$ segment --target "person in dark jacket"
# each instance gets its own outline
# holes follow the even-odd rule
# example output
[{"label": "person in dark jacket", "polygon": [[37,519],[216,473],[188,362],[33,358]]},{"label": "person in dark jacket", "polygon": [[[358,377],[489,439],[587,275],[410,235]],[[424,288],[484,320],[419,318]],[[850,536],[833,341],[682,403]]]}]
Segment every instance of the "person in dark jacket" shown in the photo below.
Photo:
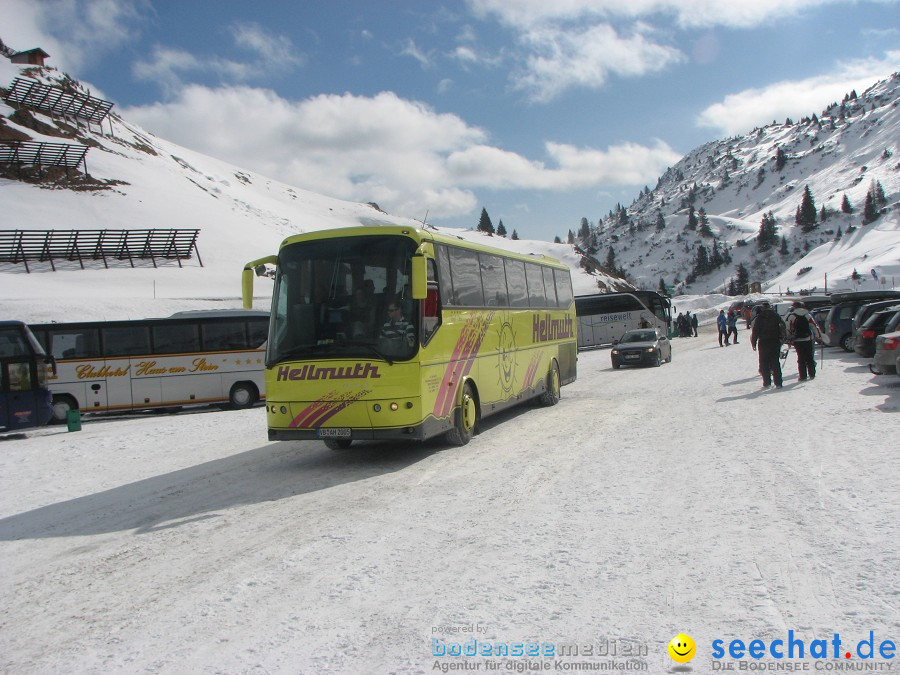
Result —
[{"label": "person in dark jacket", "polygon": [[754,351],[758,351],[759,357],[759,371],[763,381],[763,388],[768,389],[774,382],[775,388],[781,388],[783,383],[780,362],[780,350],[786,335],[786,327],[780,316],[772,309],[770,303],[763,302],[760,310],[752,325],[751,334],[751,345]]},{"label": "person in dark jacket", "polygon": [[799,381],[815,379],[816,374],[816,362],[814,356],[816,339],[821,339],[821,332],[802,301],[795,301],[791,312],[787,318],[787,333],[790,344],[794,346],[797,356]]},{"label": "person in dark jacket", "polygon": [[698,324],[699,326],[698,318],[696,312],[691,318],[691,326],[693,334],[693,337],[698,337]]}]

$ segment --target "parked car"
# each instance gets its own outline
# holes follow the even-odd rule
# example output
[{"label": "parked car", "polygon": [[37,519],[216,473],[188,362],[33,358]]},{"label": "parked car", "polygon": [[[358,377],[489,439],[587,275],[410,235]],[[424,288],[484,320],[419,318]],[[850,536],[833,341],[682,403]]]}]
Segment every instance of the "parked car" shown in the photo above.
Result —
[{"label": "parked car", "polygon": [[744,309],[747,303],[743,300],[739,300],[732,303],[726,312],[726,314],[733,311],[738,317],[744,317]]},{"label": "parked car", "polygon": [[826,320],[826,328],[824,336],[825,344],[841,348],[849,352],[853,351],[852,321],[860,307],[869,303],[893,298],[900,302],[900,291],[886,290],[882,291],[858,291],[836,292],[830,296],[834,304]]},{"label": "parked car", "polygon": [[859,329],[854,346],[854,352],[865,358],[870,358],[875,355],[876,347],[876,338],[882,334],[894,332],[900,328],[900,304],[874,312]]},{"label": "parked car", "polygon": [[874,312],[888,308],[900,304],[900,299],[887,299],[868,303],[861,306],[857,311],[853,318],[851,331],[853,340],[855,341],[858,333],[862,326]]},{"label": "parked car", "polygon": [[[825,334],[826,319],[831,307],[830,305],[826,305],[809,310],[810,315],[818,327],[821,334]],[[822,340],[817,338],[816,341],[819,344],[823,344]]]},{"label": "parked car", "polygon": [[873,363],[869,366],[873,373],[881,374],[888,373],[896,373],[900,374],[900,330],[880,335],[876,338],[876,348]]},{"label": "parked car", "polygon": [[636,329],[624,333],[620,339],[614,342],[611,352],[612,368],[617,369],[623,365],[647,365],[660,366],[663,361],[672,362],[672,350],[671,343],[661,331],[654,329]]}]

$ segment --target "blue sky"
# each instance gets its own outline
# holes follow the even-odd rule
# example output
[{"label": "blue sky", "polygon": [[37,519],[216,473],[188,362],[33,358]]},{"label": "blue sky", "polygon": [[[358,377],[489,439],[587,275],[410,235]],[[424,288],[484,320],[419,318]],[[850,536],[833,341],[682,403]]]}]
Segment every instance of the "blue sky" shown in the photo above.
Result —
[{"label": "blue sky", "polygon": [[594,223],[618,203],[627,205],[684,154],[704,142],[749,131],[756,126],[815,113],[853,88],[859,91],[900,69],[900,0],[457,0],[453,2],[332,0],[165,0],[0,0],[3,11],[0,38],[13,49],[44,48],[52,65],[91,85],[94,93],[116,101],[116,111],[158,136],[307,190],[354,201],[375,201],[389,212],[454,227],[475,227],[482,207],[523,238],[551,239],[577,229],[583,216]]}]

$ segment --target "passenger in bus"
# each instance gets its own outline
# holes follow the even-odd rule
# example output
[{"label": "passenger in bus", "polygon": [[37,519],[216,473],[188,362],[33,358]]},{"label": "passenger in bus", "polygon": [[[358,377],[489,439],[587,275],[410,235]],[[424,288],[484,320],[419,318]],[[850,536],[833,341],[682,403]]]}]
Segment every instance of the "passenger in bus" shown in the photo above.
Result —
[{"label": "passenger in bus", "polygon": [[403,353],[415,345],[415,327],[404,317],[400,305],[395,298],[387,304],[387,313],[388,319],[381,327],[380,346],[387,351]]},{"label": "passenger in bus", "polygon": [[367,297],[363,287],[357,287],[355,291],[349,307],[349,317],[351,337],[355,339],[369,336],[373,332],[375,319],[374,308]]}]

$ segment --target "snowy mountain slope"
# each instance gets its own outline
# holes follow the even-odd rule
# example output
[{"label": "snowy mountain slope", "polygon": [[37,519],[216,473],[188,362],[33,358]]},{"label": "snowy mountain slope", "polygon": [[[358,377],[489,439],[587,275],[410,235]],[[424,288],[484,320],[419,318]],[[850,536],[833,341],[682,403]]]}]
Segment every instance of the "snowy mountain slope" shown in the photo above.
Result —
[{"label": "snowy mountain slope", "polygon": [[[854,267],[863,273],[875,268],[880,276],[894,276],[900,285],[900,206],[900,109],[900,74],[894,74],[858,96],[852,92],[844,101],[801,121],[774,122],[743,136],[712,142],[693,150],[661,177],[655,189],[645,189],[630,207],[615,211],[593,231],[597,256],[604,260],[612,246],[616,261],[640,287],[656,287],[661,278],[685,292],[698,293],[722,289],[742,262],[750,272],[750,278],[773,290],[790,287],[823,288],[827,273],[830,287],[848,287]],[[733,260],[686,285],[701,244],[710,250],[714,242]],[[779,237],[787,237],[787,251],[758,252],[755,240],[763,215],[771,212],[775,216]],[[819,218],[824,205],[826,218],[809,233],[803,233],[794,220],[806,186],[811,190]],[[875,182],[882,186],[887,202],[878,221],[864,226],[862,215],[867,193]],[[702,236],[698,230],[687,230],[690,208],[707,213],[712,236]],[[835,241],[839,232],[853,231],[852,241]],[[853,208],[849,215],[841,211],[844,194]],[[796,272],[807,266],[813,268],[799,278]],[[780,150],[784,155],[783,167],[776,158]],[[660,216],[664,219],[664,229],[657,228]],[[803,260],[815,248],[816,256]]]},{"label": "snowy mountain slope", "polygon": [[[0,229],[201,228],[197,246],[203,266],[195,259],[180,269],[174,261],[155,269],[148,260],[133,270],[127,261],[107,270],[100,263],[82,271],[78,263],[59,263],[54,273],[49,265],[35,264],[33,273],[26,274],[23,266],[0,263],[0,308],[5,316],[34,321],[53,318],[57,304],[78,301],[84,305],[84,319],[156,315],[188,307],[201,307],[239,304],[240,272],[247,261],[276,252],[280,241],[289,235],[312,230],[384,223],[422,227],[422,223],[384,213],[376,205],[352,203],[316,194],[240,168],[158,138],[114,113],[103,129],[80,127],[34,112],[20,111],[0,102],[0,138],[89,144],[86,160],[88,176],[45,170],[42,182],[32,171],[9,168],[0,180]],[[575,293],[592,293],[601,288],[623,286],[621,280],[584,268],[579,253],[571,245],[532,241],[513,241],[476,232],[439,228],[444,232],[515,251],[551,255],[572,266]],[[53,85],[84,90],[83,86],[51,68],[29,68],[24,72],[0,58],[0,86],[8,86],[16,76],[29,77]],[[261,307],[271,285],[257,284]]]}]

